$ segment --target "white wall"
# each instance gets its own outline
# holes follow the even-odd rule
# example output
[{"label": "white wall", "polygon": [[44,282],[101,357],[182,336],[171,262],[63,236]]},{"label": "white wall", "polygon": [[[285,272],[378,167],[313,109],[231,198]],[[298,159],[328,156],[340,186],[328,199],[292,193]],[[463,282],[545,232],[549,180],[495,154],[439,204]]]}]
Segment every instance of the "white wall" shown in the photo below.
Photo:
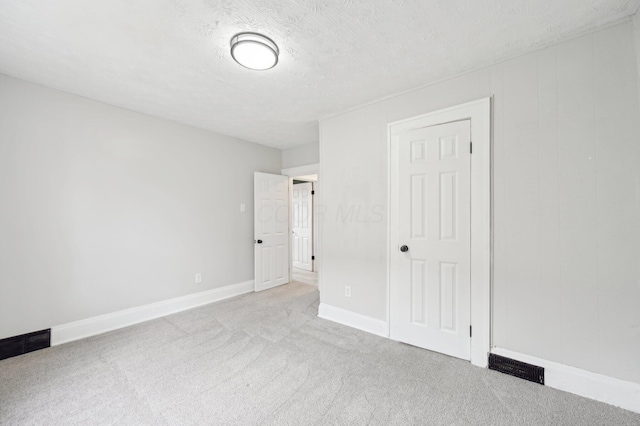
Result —
[{"label": "white wall", "polygon": [[[0,75],[0,338],[253,279],[253,171],[279,173],[281,165],[280,151],[106,105]],[[195,272],[203,273],[203,284],[194,284]],[[246,203],[247,213],[239,213],[239,203]]]},{"label": "white wall", "polygon": [[[322,168],[324,216],[320,253],[323,265],[321,302],[384,321],[387,307],[387,123],[485,97],[494,96],[493,196],[494,228],[493,345],[640,384],[640,255],[640,137],[636,59],[631,21],[491,67],[359,108],[321,121],[320,157]],[[343,297],[346,284],[352,286],[352,298]]]},{"label": "white wall", "polygon": [[312,164],[315,164],[319,162],[319,143],[312,143],[285,150],[282,150],[282,168],[290,168]]}]

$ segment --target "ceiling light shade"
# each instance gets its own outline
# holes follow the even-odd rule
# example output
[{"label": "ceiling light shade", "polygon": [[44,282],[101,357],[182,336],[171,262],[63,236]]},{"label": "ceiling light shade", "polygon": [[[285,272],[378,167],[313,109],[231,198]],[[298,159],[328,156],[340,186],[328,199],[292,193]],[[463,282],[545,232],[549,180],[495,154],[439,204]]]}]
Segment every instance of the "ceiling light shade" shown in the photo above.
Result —
[{"label": "ceiling light shade", "polygon": [[267,70],[274,67],[278,61],[279,50],[276,44],[269,38],[260,34],[248,32],[244,32],[235,35],[231,40],[231,54],[235,61],[245,67],[254,70]]}]

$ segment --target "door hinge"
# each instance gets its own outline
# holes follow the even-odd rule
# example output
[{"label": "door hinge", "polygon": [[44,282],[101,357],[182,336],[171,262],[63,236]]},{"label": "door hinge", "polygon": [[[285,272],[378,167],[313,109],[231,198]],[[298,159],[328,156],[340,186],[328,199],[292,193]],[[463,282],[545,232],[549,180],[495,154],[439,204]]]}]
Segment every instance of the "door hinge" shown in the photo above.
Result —
[{"label": "door hinge", "polygon": [[472,142],[470,142],[470,153],[472,153]]},{"label": "door hinge", "polygon": [[315,190],[312,190],[311,193],[313,196],[315,194]]},{"label": "door hinge", "polygon": [[311,258],[313,260],[315,260],[315,256],[313,254]]},{"label": "door hinge", "polygon": [[469,328],[470,336],[471,338],[472,336],[472,328],[471,324]]}]

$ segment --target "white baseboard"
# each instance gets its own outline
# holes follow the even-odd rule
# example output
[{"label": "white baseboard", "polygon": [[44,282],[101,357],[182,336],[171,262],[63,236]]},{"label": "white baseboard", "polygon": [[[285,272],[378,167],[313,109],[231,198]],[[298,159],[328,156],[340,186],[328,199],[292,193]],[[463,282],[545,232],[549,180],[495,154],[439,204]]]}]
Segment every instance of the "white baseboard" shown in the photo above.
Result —
[{"label": "white baseboard", "polygon": [[493,347],[490,351],[495,354],[545,368],[545,385],[554,388],[589,398],[632,411],[640,413],[640,384],[626,381],[554,362],[500,348]]},{"label": "white baseboard", "polygon": [[389,330],[387,322],[352,312],[344,309],[321,303],[319,306],[319,310],[318,317],[367,332],[384,337],[389,337]]},{"label": "white baseboard", "polygon": [[132,325],[211,303],[254,291],[254,280],[244,282],[163,301],[89,318],[52,327],[51,332],[51,345],[54,346],[92,336]]}]

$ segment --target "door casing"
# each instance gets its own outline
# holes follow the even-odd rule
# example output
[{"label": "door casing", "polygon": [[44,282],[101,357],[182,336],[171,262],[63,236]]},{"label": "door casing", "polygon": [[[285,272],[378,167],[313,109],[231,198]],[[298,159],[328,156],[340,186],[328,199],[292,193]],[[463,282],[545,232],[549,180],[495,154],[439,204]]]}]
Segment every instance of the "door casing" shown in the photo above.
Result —
[{"label": "door casing", "polygon": [[387,321],[390,329],[391,310],[397,308],[391,305],[391,250],[399,250],[398,227],[395,219],[399,215],[397,193],[391,189],[397,187],[397,176],[391,176],[392,166],[397,159],[397,152],[393,152],[392,145],[396,145],[398,135],[407,131],[462,120],[471,120],[471,138],[473,150],[471,157],[471,323],[473,330],[471,341],[471,363],[476,366],[487,367],[491,343],[491,287],[492,265],[492,241],[491,226],[492,222],[491,197],[491,97],[478,100],[387,124],[388,139],[387,150],[389,176],[387,191],[388,195],[387,276]]}]

